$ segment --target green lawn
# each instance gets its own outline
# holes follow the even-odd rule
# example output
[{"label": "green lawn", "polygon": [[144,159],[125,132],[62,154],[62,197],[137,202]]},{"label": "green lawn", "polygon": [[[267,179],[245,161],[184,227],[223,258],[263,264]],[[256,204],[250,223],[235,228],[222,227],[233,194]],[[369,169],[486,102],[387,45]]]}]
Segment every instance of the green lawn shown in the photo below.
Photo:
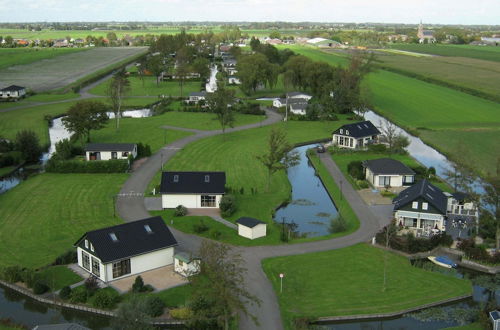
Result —
[{"label": "green lawn", "polygon": [[191,294],[192,290],[191,286],[188,284],[179,286],[152,294],[163,300],[167,307],[171,308],[174,307],[186,306],[189,298]]},{"label": "green lawn", "polygon": [[71,270],[65,265],[59,265],[57,266],[53,266],[43,269],[39,271],[39,275],[51,289],[52,291],[56,291],[62,289],[63,287],[71,285],[79,282],[84,279],[78,275]]},{"label": "green lawn", "polygon": [[500,47],[477,46],[465,45],[453,45],[431,44],[426,44],[422,45],[418,44],[395,44],[390,46],[391,48],[395,49],[443,56],[462,57],[466,57],[492,61],[500,62]]},{"label": "green lawn", "polygon": [[15,169],[15,166],[6,166],[8,167],[4,167],[0,168],[0,177],[2,177],[2,176],[7,174],[11,172]]},{"label": "green lawn", "polygon": [[485,329],[480,323],[476,322],[474,323],[468,324],[463,326],[459,326],[453,327],[445,328],[445,330],[481,330]]},{"label": "green lawn", "polygon": [[117,193],[128,176],[127,174],[51,174],[45,173],[31,178],[9,191],[0,196],[0,203],[2,210],[0,217],[0,266],[11,265],[19,265],[29,267],[39,267],[52,263],[57,256],[71,248],[73,244],[84,232],[107,226],[115,225],[121,222],[118,217],[113,217],[114,206],[112,196]]},{"label": "green lawn", "polygon": [[[235,97],[244,99],[247,98],[251,99],[267,97],[278,97],[286,93],[285,88],[283,84],[283,76],[279,75],[277,84],[275,87],[271,88],[266,87],[248,95],[243,92],[239,86],[235,85],[228,85],[226,89],[231,89],[235,91]],[[272,105],[272,100],[270,104]]]},{"label": "green lawn", "polygon": [[[394,312],[471,293],[472,289],[470,281],[458,279],[412,267],[407,258],[364,244],[359,244],[346,248],[316,253],[266,259],[262,262],[264,270],[273,285],[278,297],[282,315],[286,327],[292,329],[292,319],[299,317],[313,318],[342,315],[370,314]],[[383,291],[384,254],[387,254],[387,290]],[[280,293],[279,273],[284,273],[283,293]]]},{"label": "green lawn", "polygon": [[59,56],[67,54],[87,50],[83,48],[0,48],[0,69],[4,69],[13,65],[19,65],[28,64],[37,61],[45,59],[53,58]]}]

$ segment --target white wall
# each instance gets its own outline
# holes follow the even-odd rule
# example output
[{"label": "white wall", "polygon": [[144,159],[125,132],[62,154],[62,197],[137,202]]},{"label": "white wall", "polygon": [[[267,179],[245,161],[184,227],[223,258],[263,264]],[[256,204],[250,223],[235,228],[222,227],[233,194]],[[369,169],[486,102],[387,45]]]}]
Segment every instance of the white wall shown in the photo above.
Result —
[{"label": "white wall", "polygon": [[290,112],[294,114],[301,115],[305,115],[306,113],[306,111],[302,109],[294,109],[292,104],[290,107]]},{"label": "white wall", "polygon": [[[201,208],[201,195],[197,194],[162,194],[162,208],[166,209],[167,208],[175,208],[181,204],[187,208]],[[223,195],[216,195],[216,207],[217,209]]]},{"label": "white wall", "polygon": [[282,107],[286,105],[286,102],[285,104],[281,103],[280,99],[276,99],[274,100],[273,101],[273,106],[277,108],[278,108]]},{"label": "white wall", "polygon": [[[112,152],[110,151],[101,151],[100,154],[100,160],[111,160],[112,158]],[[128,159],[128,156],[123,156],[123,152],[121,151],[117,151],[117,158],[115,159]],[[86,160],[90,160],[90,154],[94,152],[87,151],[86,154]],[[135,158],[137,155],[137,149],[136,147],[132,153],[132,156]]]},{"label": "white wall", "polygon": [[300,98],[305,99],[309,101],[312,97],[312,96],[305,94],[299,94],[297,95],[291,96],[288,98]]},{"label": "white wall", "polygon": [[[97,274],[92,273],[92,258],[98,259],[100,267],[99,277],[102,281],[106,282],[106,277],[105,265],[101,262],[99,258],[96,257],[79,247],[77,247],[77,251],[78,265],[84,270],[91,274],[95,275]],[[83,267],[82,251],[88,254],[90,259],[90,263],[89,265],[90,271]]]},{"label": "white wall", "polygon": [[373,185],[376,187],[384,187],[384,185],[380,185],[379,182],[379,177],[382,176],[389,176],[391,177],[390,182],[390,187],[402,187],[403,185],[403,176],[399,175],[375,175],[375,180]]},{"label": "white wall", "polygon": [[179,262],[179,259],[174,258],[174,269],[175,271],[183,276],[190,276],[195,274],[200,271],[199,270],[199,266],[200,262],[199,260],[193,260],[189,263],[183,262],[183,263],[182,267]]},{"label": "white wall", "polygon": [[238,235],[239,235],[246,238],[252,239],[252,240],[257,238],[266,236],[266,232],[267,226],[266,224],[259,224],[256,226],[252,228],[247,227],[240,224],[238,224]]},{"label": "white wall", "polygon": [[26,93],[26,91],[24,90],[19,90],[21,91],[17,91],[1,92],[0,90],[0,97],[7,99],[8,98],[16,98],[24,96]]}]

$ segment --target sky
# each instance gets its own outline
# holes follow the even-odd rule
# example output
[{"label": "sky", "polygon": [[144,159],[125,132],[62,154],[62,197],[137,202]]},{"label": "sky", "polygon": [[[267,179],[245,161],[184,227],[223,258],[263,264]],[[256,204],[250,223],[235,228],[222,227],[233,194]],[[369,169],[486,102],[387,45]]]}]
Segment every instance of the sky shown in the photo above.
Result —
[{"label": "sky", "polygon": [[414,24],[420,21],[431,24],[477,24],[500,25],[500,0],[410,0],[257,0],[35,0],[0,0],[0,22],[73,21],[230,21],[277,21],[300,22],[308,21],[315,22],[358,22],[403,23]]}]

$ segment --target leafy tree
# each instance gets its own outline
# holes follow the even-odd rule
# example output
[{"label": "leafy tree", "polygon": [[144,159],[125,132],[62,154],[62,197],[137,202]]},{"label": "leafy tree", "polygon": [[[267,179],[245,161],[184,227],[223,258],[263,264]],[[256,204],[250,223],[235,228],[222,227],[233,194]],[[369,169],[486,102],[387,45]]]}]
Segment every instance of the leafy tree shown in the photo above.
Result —
[{"label": "leafy tree", "polygon": [[15,140],[16,149],[21,152],[25,161],[30,162],[36,162],[39,160],[42,153],[42,149],[40,145],[39,140],[37,136],[34,131],[30,130],[22,130],[17,133]]},{"label": "leafy tree", "polygon": [[151,330],[156,329],[150,325],[151,319],[147,312],[148,311],[147,302],[142,296],[138,295],[132,295],[129,299],[121,303],[118,308],[116,312],[116,318],[113,319],[112,325],[113,329],[126,330],[134,330],[138,329],[143,330]]},{"label": "leafy tree", "polygon": [[252,50],[253,51],[257,51],[258,49],[261,45],[260,40],[258,38],[252,37],[250,41],[250,46]]},{"label": "leafy tree", "polygon": [[195,72],[199,74],[202,80],[207,78],[208,77],[210,73],[210,69],[209,67],[210,63],[208,59],[204,58],[197,58],[197,59],[193,61],[192,67],[194,71]]},{"label": "leafy tree", "polygon": [[73,154],[73,146],[70,140],[68,139],[64,139],[56,143],[55,147],[56,151],[55,155],[52,157],[56,157],[58,159],[63,160],[67,160],[71,158]]},{"label": "leafy tree", "polygon": [[108,32],[106,36],[106,37],[109,41],[111,45],[112,44],[116,43],[117,39],[118,39],[116,33],[114,32]]},{"label": "leafy tree", "polygon": [[130,90],[130,84],[125,69],[122,69],[113,75],[109,84],[107,92],[112,108],[113,113],[114,111],[116,122],[116,129],[119,129],[119,121],[121,116],[123,100],[125,96]]},{"label": "leafy tree", "polygon": [[162,74],[164,70],[164,66],[162,57],[158,55],[154,56],[150,56],[147,62],[147,69],[156,77],[156,81],[157,87],[159,84],[159,79]]},{"label": "leafy tree", "polygon": [[[482,197],[482,200],[491,211],[491,217],[496,226],[495,239],[496,237],[496,248],[499,249],[500,247],[500,176],[497,175],[496,177],[488,179],[488,182],[484,185],[485,193]],[[500,166],[497,166],[497,172],[500,167]]]},{"label": "leafy tree", "polygon": [[285,84],[291,86],[295,88],[306,89],[308,86],[307,82],[308,74],[307,68],[312,61],[308,57],[301,55],[290,57],[284,66],[285,74]]},{"label": "leafy tree", "polygon": [[269,34],[269,38],[274,39],[280,39],[281,37],[281,33],[279,31],[275,30],[273,31]]},{"label": "leafy tree", "polygon": [[227,126],[233,127],[234,121],[234,113],[231,104],[234,98],[234,91],[226,89],[222,86],[218,86],[217,90],[213,93],[207,95],[207,105],[211,112],[215,113],[220,124],[223,132],[224,133]]},{"label": "leafy tree", "polygon": [[269,63],[265,55],[258,53],[254,54],[241,56],[237,64],[238,75],[240,78],[242,83],[241,87],[244,92],[248,94],[256,91],[259,86],[268,85],[272,87],[276,85],[279,69],[277,65]]},{"label": "leafy tree", "polygon": [[293,147],[287,140],[286,133],[282,130],[273,128],[270,133],[268,143],[268,150],[265,154],[257,156],[257,159],[268,169],[268,174],[267,191],[269,191],[271,178],[272,174],[280,170],[286,169],[299,163],[299,156],[297,152],[291,152]]},{"label": "leafy tree", "polygon": [[80,101],[71,106],[66,117],[62,119],[63,125],[80,139],[86,138],[87,142],[90,142],[90,134],[91,130],[97,130],[103,128],[108,120],[106,105],[101,102],[85,100],[86,101]]},{"label": "leafy tree", "polygon": [[257,323],[256,317],[249,314],[246,305],[247,302],[254,304],[260,304],[259,299],[248,292],[244,286],[245,275],[247,270],[243,266],[243,260],[240,255],[233,252],[229,246],[211,241],[203,241],[198,253],[201,259],[199,273],[188,278],[193,289],[191,308],[193,311],[192,319],[188,325],[189,328],[202,328],[206,329],[215,328],[220,328],[229,329],[230,320],[239,312],[249,315]]}]

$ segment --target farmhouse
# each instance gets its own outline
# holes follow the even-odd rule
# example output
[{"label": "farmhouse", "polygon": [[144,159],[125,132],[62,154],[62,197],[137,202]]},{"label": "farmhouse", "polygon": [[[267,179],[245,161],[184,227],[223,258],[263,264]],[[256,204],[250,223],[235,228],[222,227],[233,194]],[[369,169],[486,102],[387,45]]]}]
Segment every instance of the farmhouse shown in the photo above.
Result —
[{"label": "farmhouse", "polygon": [[441,190],[424,179],[412,186],[404,190],[393,200],[394,208],[394,216],[397,222],[401,226],[407,227],[411,230],[418,236],[424,235],[428,236],[434,231],[445,231],[445,220],[447,212],[448,198]]},{"label": "farmhouse", "polygon": [[366,148],[367,145],[372,144],[378,143],[380,132],[370,121],[364,121],[351,124],[347,124],[342,126],[333,132],[333,138],[332,143],[337,146],[341,148],[361,149]]},{"label": "farmhouse", "polygon": [[399,161],[389,158],[380,158],[382,159],[367,160],[362,163],[365,173],[366,180],[375,187],[399,187],[412,185],[414,183],[415,173],[414,171]]},{"label": "farmhouse", "polygon": [[172,208],[182,205],[188,208],[218,208],[221,199],[225,192],[226,177],[224,172],[163,172],[161,180],[160,191],[162,195],[162,205],[163,209]]},{"label": "farmhouse", "polygon": [[189,97],[188,102],[197,104],[198,102],[202,100],[206,100],[207,92],[203,91],[199,92],[193,92],[189,94]]},{"label": "farmhouse", "polygon": [[25,97],[26,93],[26,91],[25,87],[23,87],[15,85],[12,85],[5,88],[1,89],[0,90],[0,99],[15,100]]},{"label": "farmhouse", "polygon": [[174,247],[178,243],[160,216],[159,216],[87,232],[81,238],[77,240],[74,246],[77,248],[78,264],[81,268],[95,276],[106,283],[121,278],[138,274],[147,271],[173,264],[174,260]]},{"label": "farmhouse", "polygon": [[189,254],[185,252],[177,252],[174,257],[174,270],[178,273],[185,277],[193,275],[199,272],[200,268],[200,258]]},{"label": "farmhouse", "polygon": [[254,239],[266,236],[266,231],[267,225],[266,223],[256,219],[248,217],[240,217],[236,222],[238,225],[238,233],[240,236],[248,238],[253,240]]},{"label": "farmhouse", "polygon": [[127,159],[131,156],[136,159],[137,155],[137,145],[129,143],[90,143],[92,144],[87,144],[85,148],[86,158],[87,161],[96,160]]}]

